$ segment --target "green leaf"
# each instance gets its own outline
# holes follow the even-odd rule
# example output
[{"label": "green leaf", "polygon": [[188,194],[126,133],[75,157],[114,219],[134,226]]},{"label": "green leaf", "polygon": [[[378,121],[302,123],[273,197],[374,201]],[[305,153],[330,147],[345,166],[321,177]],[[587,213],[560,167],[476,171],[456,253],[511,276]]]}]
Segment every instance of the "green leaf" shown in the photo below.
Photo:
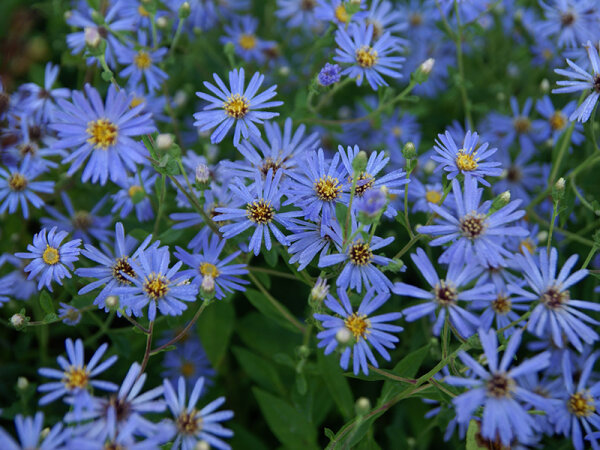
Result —
[{"label": "green leaf", "polygon": [[[390,371],[395,375],[406,378],[414,378],[418,371],[424,359],[429,353],[430,345],[428,344],[410,353],[397,363],[395,367]],[[384,384],[380,399],[385,402],[390,396],[406,388],[411,385],[397,381],[387,380]]]},{"label": "green leaf", "polygon": [[318,366],[324,381],[329,391],[339,410],[346,420],[350,419],[354,413],[354,401],[351,389],[347,380],[344,376],[343,372],[338,363],[337,358],[324,355],[322,351],[317,351]]},{"label": "green leaf", "polygon": [[40,295],[39,300],[40,305],[43,311],[48,314],[53,314],[55,311],[54,305],[52,299],[47,291],[44,290]]},{"label": "green leaf", "polygon": [[336,205],[336,210],[335,208],[336,216],[337,218],[341,228],[342,228],[342,232],[346,223],[346,219],[347,213],[348,208],[340,202],[339,201]]},{"label": "green leaf", "polygon": [[309,422],[293,407],[287,402],[258,388],[251,388],[254,394],[261,410],[269,427],[273,433],[283,445],[292,450],[297,450],[316,449],[320,447],[317,444],[317,439],[315,427]]},{"label": "green leaf", "polygon": [[262,253],[268,265],[273,268],[277,266],[278,260],[278,253],[277,246],[273,246],[270,251],[263,251]]},{"label": "green leaf", "polygon": [[[276,322],[283,327],[292,331],[299,333],[300,331],[284,318],[281,311],[276,308],[267,298],[264,294],[252,289],[247,289],[245,293],[246,298],[263,314]],[[286,307],[280,304],[281,309],[291,315],[289,311]]]},{"label": "green leaf", "polygon": [[226,352],[233,332],[235,321],[235,311],[231,302],[224,300],[215,302],[208,308],[204,310],[197,323],[197,330],[207,355],[213,366],[218,366],[221,362]]},{"label": "green leaf", "polygon": [[176,242],[182,234],[184,230],[178,229],[170,228],[158,236],[158,240],[159,240],[164,244],[171,244]]},{"label": "green leaf", "polygon": [[277,371],[271,362],[241,347],[234,346],[232,351],[248,377],[263,388],[268,389],[274,393],[285,394],[286,389]]},{"label": "green leaf", "polygon": [[466,450],[485,450],[486,447],[480,446],[477,441],[477,437],[476,437],[479,432],[479,425],[476,420],[471,420],[468,429],[466,439]]},{"label": "green leaf", "polygon": [[53,313],[49,313],[43,318],[42,322],[46,324],[55,322],[59,320],[57,314]]}]

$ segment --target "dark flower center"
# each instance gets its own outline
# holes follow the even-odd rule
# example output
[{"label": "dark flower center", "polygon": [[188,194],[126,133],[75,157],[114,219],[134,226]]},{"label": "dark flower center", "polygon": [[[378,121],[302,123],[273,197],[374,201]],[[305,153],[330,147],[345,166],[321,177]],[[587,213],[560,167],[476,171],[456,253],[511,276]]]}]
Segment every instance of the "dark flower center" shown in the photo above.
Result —
[{"label": "dark flower center", "polygon": [[301,10],[305,11],[309,11],[313,10],[316,6],[316,0],[302,0],[300,6]]},{"label": "dark flower center", "polygon": [[596,409],[594,400],[588,392],[584,391],[580,391],[576,393],[571,395],[568,401],[567,407],[569,411],[573,414],[578,417],[587,417],[594,413]]},{"label": "dark flower center", "polygon": [[443,306],[447,306],[456,303],[458,294],[456,289],[452,283],[448,283],[444,280],[440,280],[440,282],[435,286],[434,291],[436,301]]},{"label": "dark flower center", "polygon": [[555,286],[553,286],[544,292],[540,298],[540,302],[541,302],[551,309],[561,309],[562,305],[568,302],[570,298],[570,293],[568,290],[562,291]]},{"label": "dark flower center", "polygon": [[485,219],[485,215],[481,214],[477,214],[473,212],[467,215],[461,219],[460,224],[460,228],[464,236],[468,238],[475,238],[481,235],[485,231],[486,225]]},{"label": "dark flower center", "polygon": [[351,262],[355,265],[363,266],[369,264],[373,257],[369,244],[359,241],[352,244],[349,251],[349,257]]},{"label": "dark flower center", "polygon": [[410,26],[415,27],[422,25],[423,19],[422,15],[418,13],[411,14],[409,21]]},{"label": "dark flower center", "polygon": [[274,209],[268,201],[267,203],[264,199],[260,199],[262,200],[252,202],[246,206],[247,214],[248,219],[257,224],[266,224],[270,223],[273,219],[274,215]]},{"label": "dark flower center", "polygon": [[362,172],[358,177],[355,189],[355,196],[362,197],[364,193],[368,190],[373,186],[375,182],[375,178],[366,172]]},{"label": "dark flower center", "polygon": [[10,97],[7,93],[3,92],[0,92],[0,115],[2,115],[8,110],[10,102]]},{"label": "dark flower center", "polygon": [[37,141],[36,142],[40,140],[42,136],[42,130],[40,126],[36,125],[31,125],[28,130],[30,139],[33,141]]},{"label": "dark flower center", "polygon": [[164,276],[160,274],[152,273],[145,279],[143,286],[143,290],[151,299],[156,300],[163,298],[169,290],[169,280]]},{"label": "dark flower center", "polygon": [[72,221],[74,227],[82,230],[86,230],[92,225],[93,221],[91,215],[86,211],[77,211]]},{"label": "dark flower center", "polygon": [[30,143],[26,143],[18,146],[20,156],[23,157],[29,154],[29,155],[34,156],[36,155],[37,151],[36,147],[32,144]]},{"label": "dark flower center", "polygon": [[529,132],[531,128],[531,122],[528,117],[520,116],[516,118],[515,118],[513,123],[514,127],[517,132],[517,133],[521,134]]},{"label": "dark flower center", "polygon": [[114,408],[117,422],[119,423],[127,419],[131,412],[131,404],[125,399],[118,398],[117,395],[112,395],[109,399],[105,406],[104,413],[105,418],[107,415],[107,411],[110,407]]},{"label": "dark flower center", "polygon": [[560,18],[562,27],[566,27],[572,25],[575,21],[576,17],[575,16],[571,11],[566,11],[568,12],[562,13]]},{"label": "dark flower center", "polygon": [[123,273],[131,277],[136,277],[136,274],[129,262],[127,256],[125,256],[116,259],[115,263],[112,267],[112,275],[119,283],[124,284],[131,284],[131,281],[123,275]]},{"label": "dark flower center", "polygon": [[498,398],[509,397],[514,389],[515,385],[514,381],[510,378],[503,374],[498,373],[493,375],[487,382],[486,386],[487,394],[492,397]]},{"label": "dark flower center", "polygon": [[177,428],[181,433],[189,435],[196,435],[202,428],[203,424],[202,417],[195,417],[199,414],[194,408],[190,413],[182,412],[177,419],[176,424]]},{"label": "dark flower center", "polygon": [[600,93],[600,74],[596,74],[598,75],[595,75],[593,85],[593,90]]},{"label": "dark flower center", "polygon": [[278,169],[280,169],[283,165],[283,161],[279,159],[275,160],[269,157],[264,160],[263,164],[260,168],[263,177],[264,179],[267,175],[269,170],[272,169],[272,176],[274,177]]},{"label": "dark flower center", "polygon": [[511,165],[507,172],[507,179],[512,182],[519,182],[522,178],[522,173],[520,168],[516,166],[512,166]]},{"label": "dark flower center", "polygon": [[494,312],[504,315],[511,311],[512,304],[509,298],[503,294],[499,294],[496,299],[492,301],[492,308]]}]

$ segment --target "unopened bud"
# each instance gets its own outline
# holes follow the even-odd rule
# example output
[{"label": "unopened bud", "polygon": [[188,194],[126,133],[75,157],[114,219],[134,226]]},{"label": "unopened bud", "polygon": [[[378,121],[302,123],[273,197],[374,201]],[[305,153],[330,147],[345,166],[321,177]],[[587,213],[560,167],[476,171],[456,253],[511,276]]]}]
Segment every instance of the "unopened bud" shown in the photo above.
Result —
[{"label": "unopened bud", "polygon": [[183,106],[186,102],[188,98],[188,96],[186,92],[182,90],[177,90],[172,100],[172,106],[175,107],[179,107]]},{"label": "unopened bud", "polygon": [[365,397],[361,397],[359,398],[358,398],[355,404],[355,410],[357,415],[362,416],[368,413],[371,409],[371,403],[369,399]]},{"label": "unopened bud", "polygon": [[24,390],[29,386],[29,382],[27,378],[22,376],[17,378],[17,388],[20,390]]},{"label": "unopened bud", "polygon": [[537,236],[538,241],[541,242],[546,242],[548,238],[548,232],[544,230],[545,231],[540,231]]},{"label": "unopened bud", "polygon": [[201,288],[204,294],[210,294],[214,292],[215,286],[214,279],[210,274],[209,276],[208,274],[203,276],[202,282],[201,284]]},{"label": "unopened bud", "polygon": [[210,446],[207,441],[202,440],[200,441],[198,441],[195,445],[194,450],[210,450]]},{"label": "unopened bud", "polygon": [[329,286],[326,280],[319,277],[316,282],[314,286],[311,290],[311,299],[317,301],[321,302],[325,299],[329,292]]},{"label": "unopened bud", "polygon": [[109,295],[105,300],[105,305],[110,309],[114,309],[118,307],[119,303],[119,299],[118,297],[114,295]]},{"label": "unopened bud", "polygon": [[435,59],[431,58],[430,58],[425,61],[419,66],[419,69],[423,74],[428,75],[430,74],[435,64]]},{"label": "unopened bud", "polygon": [[10,319],[11,324],[16,328],[18,329],[24,326],[26,322],[26,319],[24,315],[20,314],[14,314]]},{"label": "unopened bud", "polygon": [[352,334],[348,329],[344,327],[345,328],[341,328],[337,331],[335,336],[338,343],[344,345],[346,345],[351,342],[352,338]]},{"label": "unopened bud", "polygon": [[555,184],[555,188],[558,190],[564,190],[565,188],[565,180],[562,176]]},{"label": "unopened bud", "polygon": [[358,152],[352,163],[352,166],[354,173],[361,173],[365,170],[367,165],[368,159],[367,155],[365,151],[362,150]]},{"label": "unopened bud", "polygon": [[550,83],[548,79],[544,78],[541,82],[540,85],[540,89],[542,93],[548,93],[550,89]]},{"label": "unopened bud", "polygon": [[404,158],[408,160],[415,159],[417,155],[416,150],[414,143],[409,141],[404,146],[402,150],[402,155],[403,153]]},{"label": "unopened bud", "polygon": [[552,192],[552,198],[555,203],[558,203],[564,197],[565,189],[565,180],[562,176],[556,182],[553,187]]},{"label": "unopened bud", "polygon": [[102,38],[97,28],[95,27],[86,27],[84,30],[84,35],[85,43],[91,48],[97,48],[100,43]]},{"label": "unopened bud", "polygon": [[163,29],[167,28],[168,24],[168,20],[166,16],[161,16],[156,19],[156,23],[157,27]]},{"label": "unopened bud", "polygon": [[160,150],[167,150],[171,148],[174,142],[172,134],[168,134],[164,133],[166,134],[159,134],[156,139],[156,147]]},{"label": "unopened bud", "polygon": [[41,440],[45,439],[46,437],[50,432],[50,428],[49,427],[45,427],[47,428],[42,429],[39,436]]},{"label": "unopened bud", "polygon": [[189,17],[191,10],[190,4],[186,1],[180,6],[178,13],[179,18],[184,19],[188,17]]},{"label": "unopened bud", "polygon": [[286,65],[282,65],[279,69],[279,73],[280,75],[285,77],[289,76],[290,72],[290,67]]},{"label": "unopened bud", "polygon": [[432,174],[434,171],[436,167],[436,163],[432,160],[428,160],[425,164],[423,168],[426,174]]},{"label": "unopened bud", "polygon": [[195,173],[195,178],[197,183],[201,184],[205,184],[209,182],[210,180],[210,170],[206,164],[199,164],[196,166]]},{"label": "unopened bud", "polygon": [[510,191],[505,191],[496,197],[493,201],[488,214],[491,214],[497,211],[507,205],[510,201],[511,196]]},{"label": "unopened bud", "polygon": [[70,10],[66,10],[64,14],[64,20],[66,21],[70,20],[73,14],[74,13]]},{"label": "unopened bud", "polygon": [[503,201],[506,205],[509,201],[510,203],[511,196],[510,191],[506,190],[508,191],[503,192],[499,197],[501,201]]}]

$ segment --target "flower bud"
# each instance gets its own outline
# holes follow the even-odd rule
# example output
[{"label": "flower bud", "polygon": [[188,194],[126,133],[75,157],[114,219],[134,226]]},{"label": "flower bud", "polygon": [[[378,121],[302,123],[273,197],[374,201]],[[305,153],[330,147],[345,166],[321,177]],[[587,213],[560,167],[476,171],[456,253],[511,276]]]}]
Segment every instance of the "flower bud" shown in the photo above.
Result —
[{"label": "flower bud", "polygon": [[404,146],[402,150],[403,157],[408,160],[415,159],[417,155],[416,150],[414,143],[409,141]]},{"label": "flower bud", "polygon": [[425,61],[419,66],[419,69],[423,74],[428,75],[430,74],[435,64],[435,59],[431,58],[430,58]]},{"label": "flower bud", "polygon": [[538,233],[537,238],[539,242],[546,242],[548,238],[548,232],[544,230]]},{"label": "flower bud", "polygon": [[119,305],[119,299],[118,297],[114,295],[109,295],[105,300],[105,305],[110,309],[114,309],[118,307]]},{"label": "flower bud", "polygon": [[344,327],[345,328],[341,328],[337,331],[335,336],[338,343],[342,345],[346,345],[350,343],[352,339],[352,334],[348,329]]},{"label": "flower bud", "polygon": [[46,428],[42,429],[39,436],[41,440],[45,439],[48,435],[50,432],[50,428],[48,427],[44,427]]},{"label": "flower bud", "polygon": [[174,142],[172,134],[168,134],[164,133],[166,134],[159,134],[156,139],[156,145],[157,149],[162,150],[167,150],[172,146]]},{"label": "flower bud", "polygon": [[210,180],[210,170],[206,164],[198,164],[195,169],[195,178],[197,183],[202,184],[207,184]]},{"label": "flower bud", "polygon": [[189,17],[191,10],[190,4],[186,1],[187,2],[182,3],[179,9],[178,14],[179,18],[184,19],[188,17]]},{"label": "flower bud", "polygon": [[367,155],[365,151],[362,150],[358,152],[352,163],[352,166],[354,173],[359,173],[359,174],[365,170],[367,165],[368,159]]},{"label": "flower bud", "polygon": [[356,400],[355,407],[356,414],[359,416],[362,416],[368,413],[371,409],[371,403],[369,399],[365,397],[361,397]]},{"label": "flower bud", "polygon": [[326,279],[323,279],[319,277],[311,290],[311,299],[320,302],[324,301],[329,292],[329,286]]},{"label": "flower bud", "polygon": [[163,29],[167,28],[168,26],[168,20],[165,16],[161,16],[156,19],[156,24],[158,28]]},{"label": "flower bud", "polygon": [[555,203],[557,203],[561,200],[563,199],[565,192],[565,180],[562,176],[556,182],[553,187],[552,192],[552,198]]},{"label": "flower bud", "polygon": [[541,82],[540,85],[540,89],[542,93],[548,93],[550,89],[550,84],[548,79],[544,78]]},{"label": "flower bud", "polygon": [[26,322],[26,318],[24,315],[20,314],[14,314],[10,319],[11,324],[16,328],[18,329],[22,328],[25,324]]},{"label": "flower bud", "polygon": [[496,197],[493,201],[489,213],[490,214],[497,211],[507,205],[510,201],[511,196],[510,191],[505,191]]},{"label": "flower bud", "polygon": [[195,445],[194,450],[210,450],[210,446],[206,441],[202,440],[200,441],[198,441]]},{"label": "flower bud", "polygon": [[22,376],[17,378],[17,388],[20,390],[25,390],[29,386],[29,382],[27,378]]},{"label": "flower bud", "polygon": [[204,275],[202,280],[201,287],[203,294],[210,294],[214,293],[215,287],[214,279],[211,275],[207,274],[208,275]]},{"label": "flower bud", "polygon": [[289,76],[290,72],[290,67],[286,65],[283,65],[279,67],[279,74],[284,77],[285,77]]},{"label": "flower bud", "polygon": [[100,44],[102,38],[97,28],[95,27],[86,27],[84,30],[84,35],[85,43],[91,48],[97,48]]}]

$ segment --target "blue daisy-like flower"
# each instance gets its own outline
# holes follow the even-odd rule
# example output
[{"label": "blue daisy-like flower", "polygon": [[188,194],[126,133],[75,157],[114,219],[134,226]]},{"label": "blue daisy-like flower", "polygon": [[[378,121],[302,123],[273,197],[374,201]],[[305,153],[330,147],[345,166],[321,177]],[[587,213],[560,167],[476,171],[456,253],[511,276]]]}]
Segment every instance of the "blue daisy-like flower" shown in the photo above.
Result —
[{"label": "blue daisy-like flower", "polygon": [[[116,363],[117,356],[113,355],[100,364],[98,364],[109,346],[105,342],[96,351],[87,364],[85,361],[83,341],[79,338],[74,342],[68,337],[65,343],[68,359],[58,356],[57,361],[62,370],[44,367],[38,370],[39,374],[45,377],[60,380],[46,383],[39,386],[38,391],[45,393],[38,403],[45,406],[63,396],[80,397],[88,395],[91,388],[95,388],[107,391],[116,391],[118,386],[110,382],[92,379]],[[85,400],[77,399],[74,404],[78,404]]]},{"label": "blue daisy-like flower", "polygon": [[53,193],[54,189],[54,181],[34,181],[45,169],[37,165],[32,162],[30,155],[26,155],[19,167],[0,168],[0,215],[8,210],[8,214],[14,214],[20,204],[22,213],[26,220],[29,216],[29,203],[35,208],[41,208],[46,202],[35,193]]},{"label": "blue daisy-like flower", "polygon": [[552,90],[552,93],[569,93],[581,91],[591,92],[580,105],[573,111],[569,117],[570,121],[588,122],[592,112],[600,97],[600,58],[598,49],[589,40],[585,46],[591,66],[591,74],[569,59],[565,60],[572,70],[558,69],[554,69],[557,74],[567,77],[569,79],[557,81],[558,88]]},{"label": "blue daisy-like flower", "polygon": [[131,311],[136,316],[141,316],[143,307],[148,306],[148,319],[153,322],[156,318],[157,307],[162,314],[175,316],[180,315],[188,308],[184,302],[195,302],[198,292],[198,285],[186,283],[187,279],[179,270],[184,262],[178,261],[173,267],[169,268],[170,254],[168,247],[153,247],[140,251],[137,258],[129,261],[136,275],[135,277],[121,270],[122,275],[130,281],[130,285],[123,285],[115,288],[114,293],[118,295],[123,294],[121,302],[127,311]]},{"label": "blue daisy-like flower", "polygon": [[360,9],[364,9],[366,5],[365,0],[317,0],[317,5],[314,12],[317,19],[322,21],[331,22],[340,25],[346,25],[350,22],[360,20],[365,17],[365,12],[359,11],[351,16],[345,7],[350,3],[359,4]]},{"label": "blue daisy-like flower", "polygon": [[303,27],[308,30],[316,27],[317,20],[315,16],[315,11],[317,4],[316,0],[277,0],[277,10],[275,14],[279,19],[287,20],[287,24],[290,28]]},{"label": "blue daisy-like flower", "polygon": [[333,59],[338,63],[349,65],[342,71],[342,75],[347,75],[356,80],[357,86],[361,85],[365,77],[373,90],[377,90],[379,86],[389,86],[381,75],[385,75],[398,80],[402,75],[399,71],[405,58],[398,56],[389,56],[394,52],[399,50],[398,40],[386,32],[373,43],[373,26],[362,23],[350,25],[348,31],[343,28],[339,28],[336,33],[336,41],[338,45],[337,54]]},{"label": "blue daisy-like flower", "polygon": [[526,443],[532,440],[534,433],[538,428],[537,421],[527,412],[532,406],[547,411],[551,408],[551,401],[521,386],[519,377],[542,370],[550,364],[550,352],[544,352],[522,362],[515,367],[509,369],[521,341],[522,331],[515,332],[509,341],[501,360],[498,361],[498,344],[495,330],[486,331],[479,328],[479,337],[487,361],[488,371],[464,351],[459,352],[458,356],[465,365],[474,372],[470,378],[447,376],[444,380],[447,384],[469,388],[466,392],[453,399],[457,417],[459,423],[469,422],[477,408],[483,407],[481,435],[494,443],[498,438],[503,446],[509,446],[515,437],[520,443]]},{"label": "blue daisy-like flower", "polygon": [[215,95],[199,92],[195,95],[211,103],[202,111],[194,114],[195,121],[194,125],[199,127],[199,131],[206,131],[217,127],[211,136],[211,143],[220,143],[231,128],[235,123],[234,137],[233,141],[234,145],[239,144],[241,137],[247,138],[251,135],[260,136],[261,134],[255,123],[261,124],[264,120],[268,120],[279,115],[279,113],[262,111],[260,110],[283,105],[282,101],[267,101],[276,95],[276,84],[257,95],[258,91],[264,80],[264,75],[256,72],[251,79],[246,89],[244,68],[229,71],[229,80],[230,88],[229,90],[217,74],[212,74],[217,86],[205,81],[203,85]]},{"label": "blue daisy-like flower", "polygon": [[125,47],[119,52],[119,61],[123,64],[128,66],[119,73],[120,77],[128,78],[128,82],[129,86],[133,87],[137,85],[144,79],[150,93],[157,91],[168,77],[167,73],[157,66],[163,59],[167,53],[167,48],[147,49],[148,42],[147,35],[142,32],[138,34],[138,43],[141,48]]},{"label": "blue daisy-like flower", "polygon": [[450,322],[463,337],[470,337],[481,323],[479,318],[459,305],[459,302],[470,302],[483,299],[492,300],[496,297],[493,292],[494,287],[490,284],[484,284],[469,288],[469,283],[482,272],[476,264],[465,264],[456,260],[451,260],[444,278],[439,276],[423,249],[419,248],[410,257],[432,290],[427,290],[401,282],[394,283],[392,290],[395,294],[426,300],[426,302],[404,309],[403,313],[407,321],[411,322],[432,313],[435,320],[433,327],[434,335],[439,336],[447,315]]},{"label": "blue daisy-like flower", "polygon": [[[568,119],[577,107],[577,102],[574,100],[568,103],[561,109],[555,108],[552,102],[548,96],[544,96],[543,98],[538,100],[536,104],[536,111],[546,119],[544,123],[544,135],[552,139],[555,146],[559,139],[567,129],[568,123]],[[575,145],[580,145],[585,139],[583,132],[583,125],[580,123],[576,123],[571,135],[571,142]]]},{"label": "blue daisy-like flower", "polygon": [[324,330],[317,334],[319,348],[324,348],[325,355],[332,353],[340,344],[345,346],[342,351],[339,365],[346,371],[352,358],[353,362],[353,371],[356,376],[361,371],[367,376],[369,372],[368,363],[379,368],[377,360],[372,349],[376,350],[385,360],[390,361],[391,357],[386,349],[393,349],[399,339],[390,333],[400,333],[404,328],[388,323],[398,320],[402,313],[396,312],[377,315],[371,315],[389,299],[389,294],[383,293],[375,294],[375,289],[369,289],[362,300],[357,311],[354,311],[345,289],[338,289],[339,301],[329,294],[323,303],[337,315],[323,314],[314,314],[315,319],[319,320]]},{"label": "blue daisy-like flower", "polygon": [[528,321],[528,331],[540,337],[546,336],[549,328],[550,334],[555,345],[561,348],[565,345],[565,337],[579,352],[583,350],[582,339],[587,345],[595,342],[600,336],[588,324],[598,327],[600,323],[583,313],[580,309],[595,311],[600,311],[600,304],[592,302],[572,299],[570,293],[569,288],[577,283],[587,276],[588,271],[583,269],[570,273],[578,260],[578,255],[572,255],[565,263],[557,276],[557,265],[558,253],[556,248],[552,248],[549,255],[543,247],[539,253],[539,258],[535,258],[528,252],[516,255],[515,259],[531,291],[514,284],[509,285],[509,291],[532,302],[537,302]]},{"label": "blue daisy-like flower", "polygon": [[[3,286],[1,295],[5,296],[8,295],[20,300],[27,300],[33,295],[38,292],[35,281],[28,280],[27,275],[23,269],[26,264],[23,260],[11,254],[5,253],[7,254],[0,255],[0,269],[6,262],[12,266],[12,270],[0,278],[0,286]],[[3,301],[7,301],[9,297],[5,297]]]},{"label": "blue daisy-like flower", "polygon": [[[137,259],[140,252],[146,249],[150,243],[152,235],[147,236],[141,244],[136,248],[137,240],[130,236],[125,236],[124,227],[120,221],[115,226],[114,252],[105,244],[101,244],[101,250],[90,244],[85,244],[81,254],[86,258],[99,264],[95,267],[85,267],[79,268],[74,272],[78,277],[96,278],[97,280],[90,283],[79,290],[78,295],[84,295],[102,286],[102,289],[95,298],[94,304],[108,312],[108,308],[105,301],[108,296],[114,294],[117,287],[131,285],[131,280],[125,276],[136,278],[138,275],[132,266],[131,261]],[[156,247],[161,243],[155,242],[151,247]]]},{"label": "blue daisy-like flower", "polygon": [[222,450],[228,450],[232,447],[221,439],[233,436],[233,432],[222,426],[221,422],[233,418],[233,411],[227,410],[216,411],[225,401],[225,397],[219,397],[200,409],[197,409],[197,404],[204,386],[204,378],[199,378],[195,384],[188,399],[186,395],[186,386],[184,378],[180,377],[177,384],[177,393],[168,379],[163,381],[165,401],[173,416],[173,420],[169,422],[174,436],[173,447],[185,450],[192,450],[196,448],[199,441],[205,441],[212,447]]},{"label": "blue daisy-like flower", "polygon": [[374,39],[380,38],[385,32],[394,33],[402,32],[406,30],[406,25],[403,21],[402,12],[396,9],[392,2],[385,0],[373,0],[365,18],[365,22],[373,26]]},{"label": "blue daisy-like flower", "polygon": [[487,142],[479,142],[479,135],[475,132],[468,130],[459,149],[450,133],[446,130],[445,134],[439,134],[434,147],[435,151],[439,154],[431,157],[431,159],[440,163],[436,169],[447,171],[447,179],[454,179],[459,173],[464,174],[468,173],[482,184],[489,186],[491,185],[483,178],[487,176],[493,177],[498,176],[502,173],[499,162],[487,161],[497,150],[497,148],[488,149],[489,145]]},{"label": "blue daisy-like flower", "polygon": [[135,209],[136,217],[139,222],[144,222],[154,219],[154,214],[150,198],[153,192],[155,182],[159,174],[148,169],[143,169],[139,174],[135,174],[124,181],[120,183],[121,189],[115,194],[112,197],[114,204],[111,210],[113,214],[119,212],[119,217],[123,219],[130,215],[131,211]]},{"label": "blue daisy-like flower", "polygon": [[73,326],[77,325],[81,320],[82,316],[82,312],[77,308],[71,305],[67,304],[63,302],[59,302],[60,307],[58,310],[58,316],[62,321],[65,325]]},{"label": "blue daisy-like flower", "polygon": [[73,262],[77,261],[80,251],[81,239],[76,239],[63,243],[68,234],[66,231],[57,231],[57,227],[53,227],[49,232],[44,228],[38,233],[34,235],[32,244],[28,244],[27,249],[30,253],[20,252],[14,255],[24,259],[33,259],[23,270],[29,273],[28,280],[38,277],[38,290],[45,286],[52,292],[52,282],[54,281],[62,286],[62,278],[72,278],[70,271],[74,269]]},{"label": "blue daisy-like flower", "polygon": [[23,84],[20,88],[28,93],[21,106],[25,110],[32,114],[43,123],[47,123],[52,120],[56,109],[56,100],[60,98],[65,99],[71,95],[71,91],[67,88],[60,88],[52,89],[57,79],[59,71],[59,66],[56,66],[51,63],[47,63],[45,70],[44,85],[40,86],[34,83],[29,83]]},{"label": "blue daisy-like flower", "polygon": [[500,179],[495,182],[492,187],[492,191],[495,195],[499,195],[509,190],[512,199],[520,199],[527,204],[531,199],[531,194],[538,188],[543,188],[547,180],[549,173],[548,166],[540,164],[532,160],[536,153],[524,152],[518,152],[513,160],[510,153],[507,149],[502,149],[496,155],[496,157],[504,169]]},{"label": "blue daisy-like flower", "polygon": [[58,106],[62,109],[55,114],[56,122],[51,124],[51,128],[57,131],[59,139],[53,146],[59,149],[75,149],[63,161],[63,163],[72,163],[67,173],[70,177],[88,160],[82,174],[82,182],[88,182],[106,184],[108,178],[116,182],[127,178],[127,171],[136,172],[137,164],[146,165],[148,152],[142,143],[135,141],[134,137],[150,133],[154,131],[150,113],[140,113],[145,107],[141,104],[131,109],[129,96],[123,91],[117,91],[113,85],[109,86],[106,103],[103,103],[98,91],[89,85],[84,87],[87,100],[82,92],[74,91],[72,95],[72,103],[65,100],[58,99]]},{"label": "blue daisy-like flower", "polygon": [[538,2],[544,11],[545,19],[538,22],[534,28],[534,35],[540,34],[544,38],[552,37],[557,42],[559,47],[567,47],[574,48],[588,40],[598,39],[599,35],[597,28],[600,20],[598,14],[596,1],[592,0],[559,0],[548,3],[543,1]]},{"label": "blue daisy-like flower", "polygon": [[236,291],[245,291],[244,285],[250,282],[239,277],[248,273],[246,264],[230,264],[234,259],[238,257],[241,252],[239,251],[234,252],[221,259],[220,256],[226,244],[227,240],[220,240],[216,234],[212,234],[210,237],[206,236],[201,245],[201,250],[199,254],[191,254],[177,246],[175,256],[193,269],[183,270],[181,275],[191,278],[193,283],[201,286],[205,278],[209,277],[214,281],[215,297],[220,300],[228,293]]},{"label": "blue daisy-like flower", "polygon": [[37,412],[34,417],[25,417],[21,414],[15,415],[15,424],[18,440],[17,442],[10,434],[0,427],[0,440],[4,450],[22,450],[29,449],[52,450],[62,448],[67,442],[71,434],[71,430],[63,429],[62,423],[57,423],[47,434],[44,429],[44,414],[41,412]]},{"label": "blue daisy-like flower", "polygon": [[331,244],[335,245],[338,251],[341,251],[339,244],[343,241],[341,229],[337,221],[332,221],[329,225],[325,225],[325,234],[322,233],[322,225],[298,219],[292,219],[293,224],[289,229],[292,233],[287,237],[290,243],[287,251],[292,255],[289,261],[292,264],[299,262],[298,271],[302,270],[310,263],[319,252],[321,257],[325,256],[329,250]]},{"label": "blue daisy-like flower", "polygon": [[270,250],[272,245],[271,232],[282,245],[289,246],[289,241],[274,223],[278,223],[287,229],[292,225],[289,219],[301,215],[300,211],[279,212],[282,193],[278,187],[283,172],[279,171],[273,175],[273,169],[269,169],[264,180],[257,173],[255,182],[250,189],[238,179],[230,188],[234,195],[245,203],[245,208],[216,208],[215,212],[220,213],[214,217],[215,221],[232,221],[220,228],[224,238],[228,239],[237,235],[254,226],[254,230],[249,243],[248,251],[253,251],[255,255],[259,255],[264,235],[265,249]]},{"label": "blue daisy-like flower", "polygon": [[237,54],[246,62],[256,61],[258,63],[263,63],[266,59],[266,51],[275,47],[277,44],[272,41],[265,41],[258,37],[256,33],[259,24],[258,19],[249,15],[239,17],[235,17],[230,25],[226,25],[224,28],[227,35],[221,38],[221,41],[224,45],[230,43],[234,45]]},{"label": "blue daisy-like flower", "polygon": [[[413,177],[407,187],[409,200],[413,202],[412,212],[430,212],[429,204],[431,203],[439,205],[442,200],[444,191],[442,183],[437,182],[424,184],[417,178]],[[447,205],[453,203],[453,194],[449,193],[444,200],[443,205]]]},{"label": "blue daisy-like flower", "polygon": [[512,257],[512,253],[503,247],[504,238],[508,236],[524,236],[528,234],[527,230],[517,225],[508,226],[525,215],[525,210],[517,210],[521,200],[512,201],[500,209],[488,215],[491,204],[491,200],[480,203],[483,189],[477,187],[477,180],[466,174],[464,182],[464,193],[457,179],[451,180],[455,203],[455,216],[444,207],[429,203],[431,210],[440,216],[440,224],[419,227],[418,232],[424,234],[431,234],[438,237],[430,242],[430,246],[438,246],[452,242],[440,257],[440,262],[446,263],[452,260],[465,261],[475,259],[483,266],[499,266],[503,265],[505,257]]}]

